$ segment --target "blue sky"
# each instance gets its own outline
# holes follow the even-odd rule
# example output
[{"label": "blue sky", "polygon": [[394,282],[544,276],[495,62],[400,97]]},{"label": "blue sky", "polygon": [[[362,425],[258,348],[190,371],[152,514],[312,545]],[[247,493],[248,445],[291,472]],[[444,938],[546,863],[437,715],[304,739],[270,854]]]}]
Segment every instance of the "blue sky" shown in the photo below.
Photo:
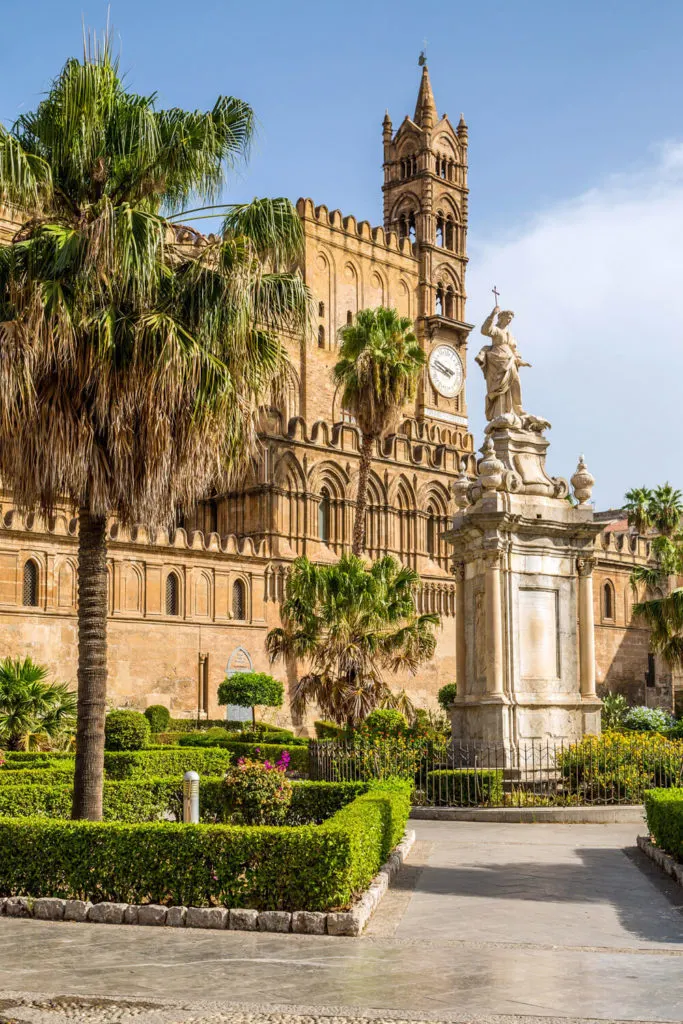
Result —
[{"label": "blue sky", "polygon": [[[260,129],[249,166],[237,175],[229,196],[241,200],[259,194],[304,195],[376,223],[381,220],[381,120],[387,106],[396,127],[406,112],[412,114],[419,78],[417,57],[425,39],[437,107],[456,118],[463,110],[470,128],[470,263],[468,319],[479,324],[488,311],[489,289],[495,281],[505,303],[516,309],[519,347],[535,366],[525,379],[526,406],[553,421],[552,470],[570,476],[580,449],[598,479],[598,504],[617,504],[625,487],[670,477],[683,486],[683,460],[676,449],[678,389],[683,373],[683,340],[678,330],[683,202],[682,59],[683,3],[664,0],[482,0],[433,4],[367,1],[264,3],[114,0],[110,13],[131,87],[142,92],[157,90],[162,104],[207,107],[220,92],[238,95],[253,104]],[[18,112],[34,106],[67,55],[80,51],[81,21],[100,29],[108,17],[106,3],[3,0],[0,45],[0,119],[8,124]],[[469,395],[473,427],[480,443],[483,386],[471,358]],[[479,349],[475,334],[469,356]]]}]

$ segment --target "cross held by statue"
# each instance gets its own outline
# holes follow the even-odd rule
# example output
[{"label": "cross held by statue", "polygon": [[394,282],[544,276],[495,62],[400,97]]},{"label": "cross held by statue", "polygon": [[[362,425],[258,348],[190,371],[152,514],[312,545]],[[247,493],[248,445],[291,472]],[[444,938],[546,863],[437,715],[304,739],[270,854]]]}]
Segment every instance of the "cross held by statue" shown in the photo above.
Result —
[{"label": "cross held by statue", "polygon": [[492,291],[494,295],[495,305],[498,306],[498,298],[500,293],[499,292],[496,287],[495,285],[492,289]]}]

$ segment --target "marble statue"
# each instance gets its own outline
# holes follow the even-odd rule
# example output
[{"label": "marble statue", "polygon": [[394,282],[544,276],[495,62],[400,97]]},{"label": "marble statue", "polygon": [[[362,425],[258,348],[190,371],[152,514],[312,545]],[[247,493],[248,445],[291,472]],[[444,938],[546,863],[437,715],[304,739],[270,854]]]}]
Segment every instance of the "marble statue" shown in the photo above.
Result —
[{"label": "marble statue", "polygon": [[517,343],[509,327],[514,315],[512,311],[502,310],[497,304],[481,326],[481,334],[491,338],[491,345],[484,346],[474,360],[481,368],[486,381],[487,389],[485,413],[488,423],[487,432],[501,428],[523,429],[541,432],[551,425],[548,421],[527,413],[522,406],[519,367],[531,367],[530,363],[523,361],[517,349]]}]

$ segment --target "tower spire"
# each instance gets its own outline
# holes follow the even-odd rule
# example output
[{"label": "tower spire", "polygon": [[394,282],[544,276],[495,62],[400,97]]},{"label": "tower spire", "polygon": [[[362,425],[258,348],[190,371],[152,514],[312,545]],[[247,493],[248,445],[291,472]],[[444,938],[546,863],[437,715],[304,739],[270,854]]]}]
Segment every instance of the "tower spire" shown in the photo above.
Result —
[{"label": "tower spire", "polygon": [[426,56],[422,52],[419,63],[422,67],[422,76],[415,110],[414,123],[426,130],[430,130],[434,127],[437,117],[437,112],[426,60]]}]

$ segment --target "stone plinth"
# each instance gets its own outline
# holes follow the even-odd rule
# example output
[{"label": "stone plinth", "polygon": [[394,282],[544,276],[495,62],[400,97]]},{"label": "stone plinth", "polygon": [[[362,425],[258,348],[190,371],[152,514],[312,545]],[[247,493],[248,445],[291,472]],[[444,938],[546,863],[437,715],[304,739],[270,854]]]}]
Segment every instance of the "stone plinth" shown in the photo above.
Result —
[{"label": "stone plinth", "polygon": [[547,476],[544,465],[547,442],[538,432],[496,431],[484,447],[478,476],[470,488],[471,504],[460,511],[446,537],[452,545],[456,587],[456,654],[458,694],[451,711],[454,742],[516,749],[537,741],[557,743],[600,732],[601,702],[595,694],[592,576],[594,539],[600,530],[590,505],[571,506],[566,499],[567,482]]}]

